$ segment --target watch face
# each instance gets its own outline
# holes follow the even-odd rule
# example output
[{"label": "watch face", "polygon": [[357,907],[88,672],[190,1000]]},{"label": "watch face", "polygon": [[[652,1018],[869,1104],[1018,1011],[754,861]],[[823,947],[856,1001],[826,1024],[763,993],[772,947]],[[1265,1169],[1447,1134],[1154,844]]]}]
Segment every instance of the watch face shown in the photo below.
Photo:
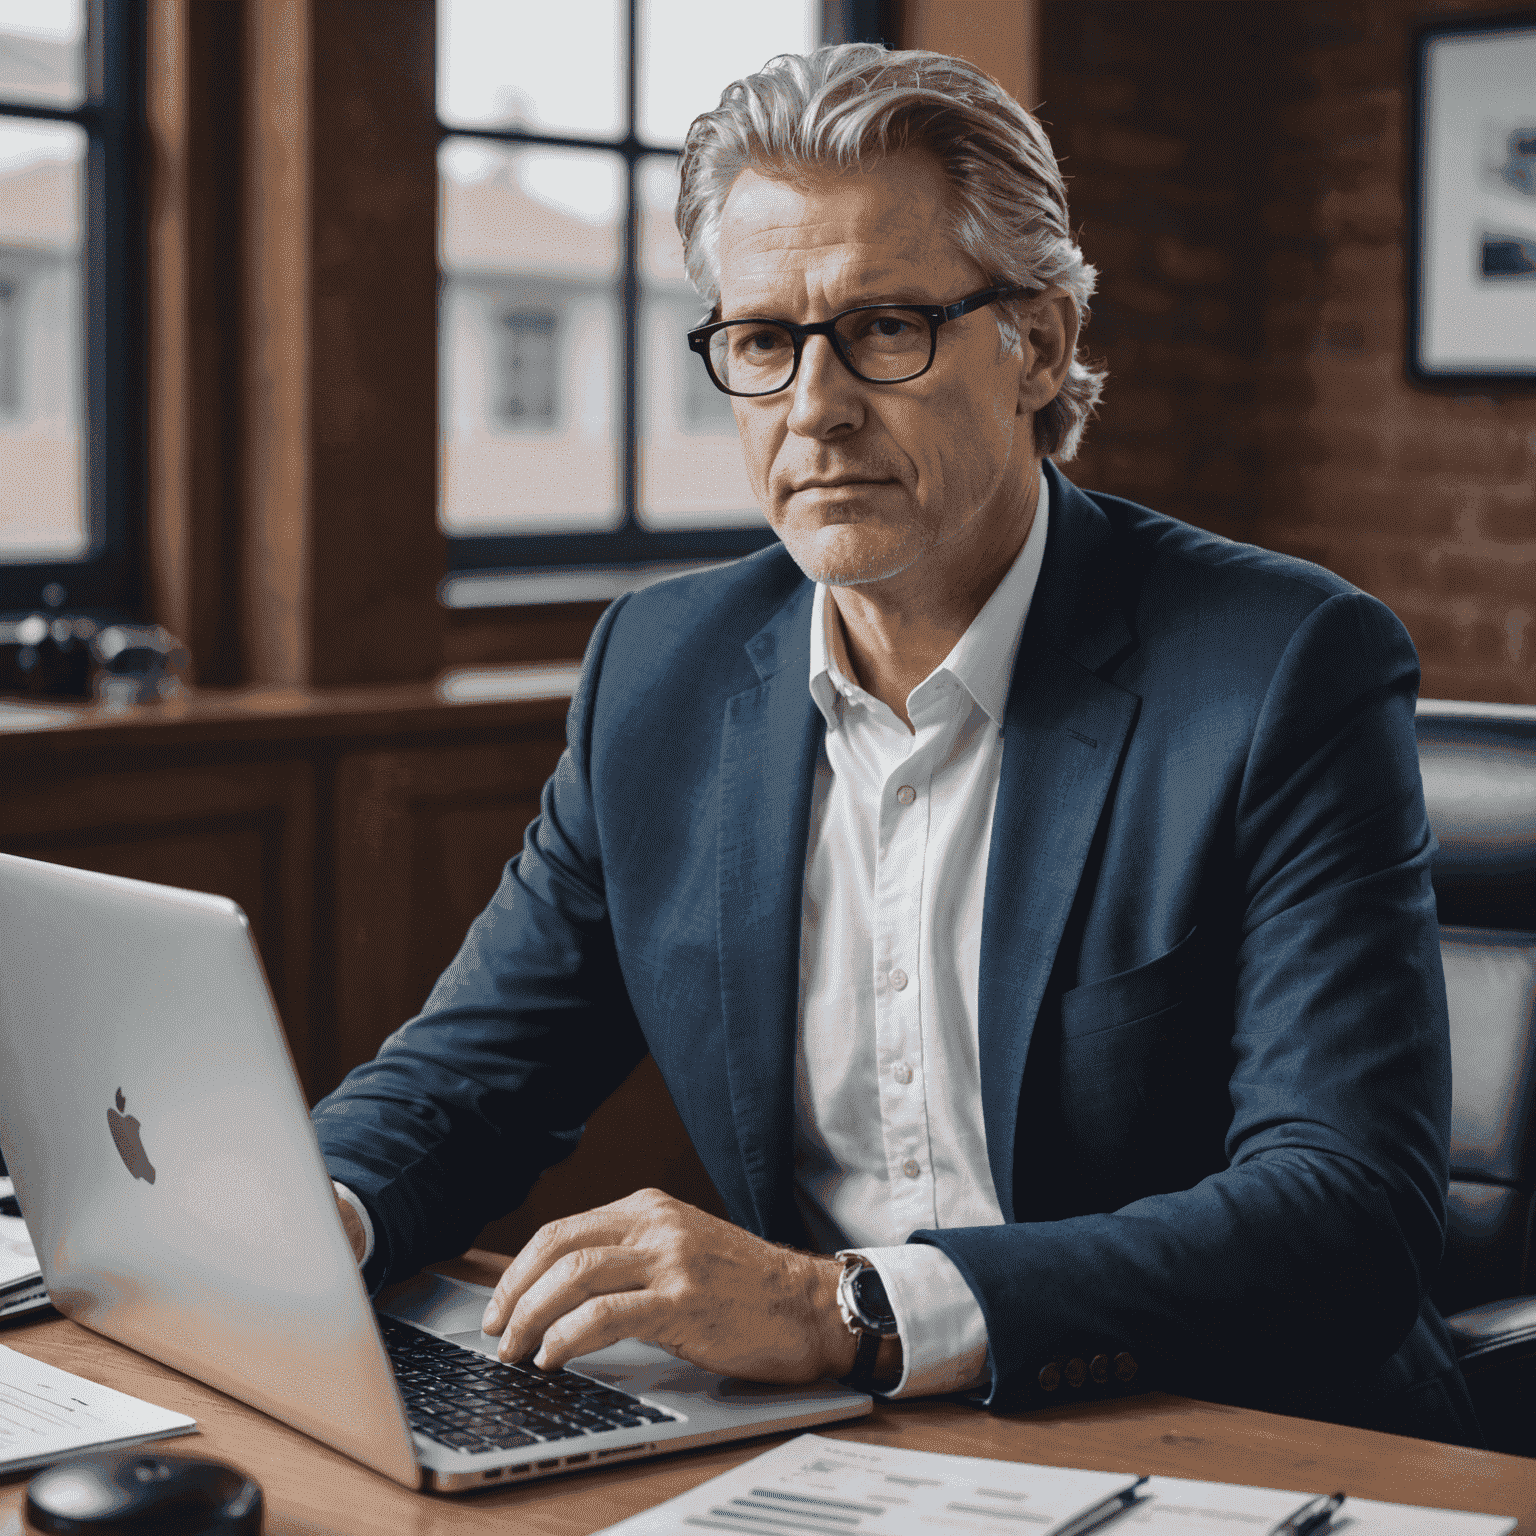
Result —
[{"label": "watch face", "polygon": [[896,1320],[879,1274],[873,1267],[865,1267],[854,1276],[850,1284],[852,1299],[861,1318],[878,1331],[894,1330]]}]

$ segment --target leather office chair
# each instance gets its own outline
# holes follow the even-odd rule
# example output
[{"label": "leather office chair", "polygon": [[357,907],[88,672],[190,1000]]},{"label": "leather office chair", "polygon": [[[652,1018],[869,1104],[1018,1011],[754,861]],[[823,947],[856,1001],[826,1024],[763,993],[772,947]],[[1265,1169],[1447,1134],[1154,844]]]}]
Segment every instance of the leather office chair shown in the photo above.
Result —
[{"label": "leather office chair", "polygon": [[1493,1448],[1536,1456],[1536,1212],[1536,708],[1422,700],[1416,728],[1429,819],[1440,846],[1433,867],[1451,1024],[1453,1091],[1448,1240],[1434,1295],[1447,1319],[1485,1432]]}]

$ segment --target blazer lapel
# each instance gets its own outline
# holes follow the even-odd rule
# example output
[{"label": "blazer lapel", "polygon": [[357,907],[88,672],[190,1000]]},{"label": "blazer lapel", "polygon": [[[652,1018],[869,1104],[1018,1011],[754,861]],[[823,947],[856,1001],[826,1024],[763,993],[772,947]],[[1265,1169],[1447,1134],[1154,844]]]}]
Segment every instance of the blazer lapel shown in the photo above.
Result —
[{"label": "blazer lapel", "polygon": [[718,856],[718,936],[728,1091],[759,1233],[782,1241],[798,1235],[799,1222],[792,1196],[793,1078],[798,997],[802,887],[815,763],[824,725],[809,692],[809,624],[814,587],[807,581],[745,648],[761,682],[726,701],[721,748]]},{"label": "blazer lapel", "polygon": [[1016,1124],[1025,1063],[1045,988],[1097,826],[1139,706],[1139,698],[1102,678],[1100,671],[1135,644],[1122,613],[1109,556],[1111,529],[1102,512],[1047,463],[1051,496],[1049,537],[1044,562],[1014,671],[1005,714],[1003,759],[989,850],[982,933],[979,988],[979,1050],[986,1141],[996,1191],[1005,1220],[1015,1220],[1013,1179]]}]

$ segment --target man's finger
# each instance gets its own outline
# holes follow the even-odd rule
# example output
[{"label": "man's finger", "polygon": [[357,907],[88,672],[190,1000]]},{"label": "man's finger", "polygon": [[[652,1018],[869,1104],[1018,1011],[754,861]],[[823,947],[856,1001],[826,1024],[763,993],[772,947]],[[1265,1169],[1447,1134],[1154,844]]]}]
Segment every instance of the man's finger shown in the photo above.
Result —
[{"label": "man's finger", "polygon": [[596,1210],[564,1218],[541,1227],[503,1272],[486,1307],[481,1328],[485,1333],[499,1333],[505,1329],[517,1302],[531,1284],[553,1264],[567,1254],[586,1248],[605,1248],[621,1242],[630,1225],[624,1216],[614,1214],[609,1206]]},{"label": "man's finger", "polygon": [[647,1290],[629,1290],[592,1297],[557,1320],[545,1334],[533,1362],[541,1369],[554,1370],[577,1358],[631,1337],[653,1337],[663,1320],[660,1314],[665,1305],[655,1293]]},{"label": "man's finger", "polygon": [[504,1360],[519,1360],[532,1352],[552,1325],[593,1297],[645,1288],[649,1270],[643,1255],[630,1247],[584,1248],[562,1256],[533,1280],[514,1306],[497,1353]]}]

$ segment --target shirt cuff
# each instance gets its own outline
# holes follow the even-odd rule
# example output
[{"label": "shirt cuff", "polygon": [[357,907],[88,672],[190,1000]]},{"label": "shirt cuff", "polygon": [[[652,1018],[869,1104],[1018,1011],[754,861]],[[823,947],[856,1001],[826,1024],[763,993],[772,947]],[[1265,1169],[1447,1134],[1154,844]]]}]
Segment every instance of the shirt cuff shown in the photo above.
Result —
[{"label": "shirt cuff", "polygon": [[849,1249],[866,1259],[879,1273],[898,1326],[903,1348],[903,1372],[898,1384],[881,1395],[892,1398],[912,1397],[970,1390],[988,1381],[988,1341],[984,1317],[972,1291],[953,1262],[939,1249],[923,1243],[903,1246]]},{"label": "shirt cuff", "polygon": [[365,1250],[359,1262],[359,1269],[363,1268],[372,1257],[375,1245],[374,1229],[370,1215],[360,1198],[347,1186],[332,1179],[333,1188],[338,1198],[346,1202],[359,1217],[365,1234]]}]

